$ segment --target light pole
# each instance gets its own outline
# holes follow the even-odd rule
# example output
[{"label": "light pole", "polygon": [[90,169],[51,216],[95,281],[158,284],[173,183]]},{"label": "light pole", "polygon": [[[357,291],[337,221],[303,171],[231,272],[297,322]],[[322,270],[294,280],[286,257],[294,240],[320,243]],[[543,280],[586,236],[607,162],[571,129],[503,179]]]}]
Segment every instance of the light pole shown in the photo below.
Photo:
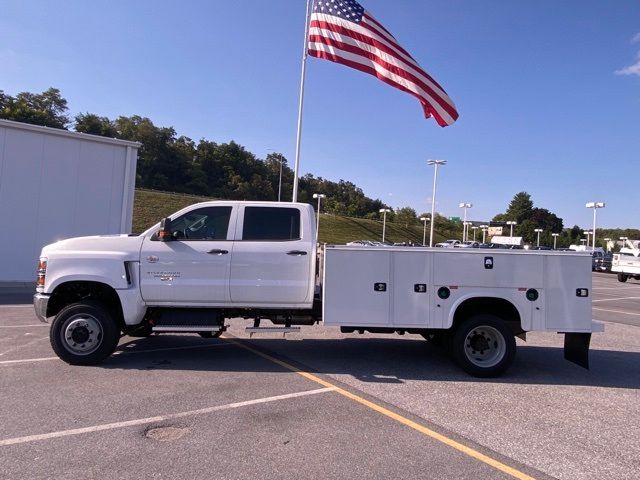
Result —
[{"label": "light pole", "polygon": [[509,225],[510,229],[510,237],[513,237],[513,229],[514,225],[517,225],[517,222],[515,221],[506,221],[506,224]]},{"label": "light pole", "polygon": [[430,247],[433,247],[433,240],[435,217],[435,206],[436,192],[437,178],[438,166],[444,165],[448,162],[445,160],[428,160],[426,165],[434,165],[433,189],[432,194],[431,222],[430,227]]},{"label": "light pole", "polygon": [[584,234],[587,236],[586,241],[586,248],[590,247],[589,246],[589,242],[590,236],[592,233],[593,232],[586,230],[588,231],[583,231],[583,235]]},{"label": "light pole", "polygon": [[625,247],[626,243],[626,242],[628,239],[629,238],[625,236],[622,236],[618,238],[622,241],[622,247],[620,248]]},{"label": "light pole", "polygon": [[466,223],[467,215],[467,209],[473,207],[472,203],[466,202],[461,202],[460,204],[459,202],[459,207],[464,209],[463,220],[463,233],[462,240],[463,242],[467,240],[467,230],[466,226],[467,222]]},{"label": "light pole", "polygon": [[540,244],[540,233],[543,232],[543,229],[539,228],[533,230],[537,233],[537,245],[535,246],[539,246]]},{"label": "light pole", "polygon": [[317,222],[316,237],[319,244],[319,231],[320,211],[321,198],[326,198],[325,194],[314,193],[312,198],[317,198],[318,202],[317,211]]},{"label": "light pole", "polygon": [[420,221],[423,221],[424,225],[423,230],[423,241],[422,245],[425,246],[426,240],[426,222],[430,220],[429,219],[428,217],[420,217]]},{"label": "light pole", "polygon": [[608,253],[610,251],[610,247],[609,242],[611,242],[611,238],[604,238],[603,240],[605,243],[605,245]]},{"label": "light pole", "polygon": [[557,238],[559,235],[558,233],[552,233],[553,239],[553,248],[555,251],[556,247],[556,244]]},{"label": "light pole", "polygon": [[581,239],[580,240],[581,244],[584,245],[586,241],[587,240],[583,238]]},{"label": "light pole", "polygon": [[468,227],[472,225],[472,222],[470,222],[466,221],[468,222],[463,222],[464,232],[464,236],[463,234],[464,240],[462,241],[467,241],[468,239]]},{"label": "light pole", "polygon": [[596,212],[598,208],[604,208],[606,203],[602,202],[589,202],[585,204],[586,208],[592,208],[593,210],[593,222],[592,245],[592,250],[596,249],[595,248],[596,226]]},{"label": "light pole", "polygon": [[392,210],[385,208],[379,210],[380,213],[383,213],[383,227],[382,240],[383,244],[385,242],[386,224],[386,214]]},{"label": "light pole", "polygon": [[473,241],[476,241],[476,232],[479,227],[475,226],[470,227],[472,228],[473,232]]},{"label": "light pole", "polygon": [[486,238],[486,234],[488,230],[488,225],[481,225],[480,227],[482,230],[483,235],[482,238],[482,242],[484,245]]}]

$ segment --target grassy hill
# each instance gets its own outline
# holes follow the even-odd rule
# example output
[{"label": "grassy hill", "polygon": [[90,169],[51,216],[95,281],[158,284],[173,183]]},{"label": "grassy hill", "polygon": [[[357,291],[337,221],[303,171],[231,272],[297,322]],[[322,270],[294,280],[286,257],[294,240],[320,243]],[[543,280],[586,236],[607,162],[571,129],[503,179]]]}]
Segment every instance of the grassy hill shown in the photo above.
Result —
[{"label": "grassy hill", "polygon": [[[133,232],[142,232],[163,218],[180,209],[197,202],[211,200],[211,198],[182,194],[142,190],[136,190],[134,200],[133,223]],[[322,214],[320,218],[320,243],[343,244],[353,240],[382,240],[382,221]],[[406,242],[410,241],[418,244],[422,244],[423,230],[422,225],[407,226],[387,221],[386,227],[385,240],[389,242]],[[450,238],[460,238],[460,232],[450,231],[435,231],[434,236],[434,243]],[[427,230],[427,243],[429,233]]]}]

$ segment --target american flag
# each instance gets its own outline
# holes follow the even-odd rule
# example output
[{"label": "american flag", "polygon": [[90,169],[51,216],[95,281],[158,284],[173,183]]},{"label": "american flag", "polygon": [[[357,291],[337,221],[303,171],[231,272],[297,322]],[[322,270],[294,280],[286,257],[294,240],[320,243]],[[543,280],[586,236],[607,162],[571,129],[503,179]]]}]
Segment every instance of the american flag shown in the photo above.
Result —
[{"label": "american flag", "polygon": [[433,116],[439,125],[443,127],[453,124],[458,117],[454,103],[439,84],[419,66],[409,53],[400,46],[392,35],[359,4],[354,0],[314,0],[309,29],[308,54],[315,57],[322,58],[348,66],[373,75],[384,82],[416,97],[420,102],[427,118]]}]

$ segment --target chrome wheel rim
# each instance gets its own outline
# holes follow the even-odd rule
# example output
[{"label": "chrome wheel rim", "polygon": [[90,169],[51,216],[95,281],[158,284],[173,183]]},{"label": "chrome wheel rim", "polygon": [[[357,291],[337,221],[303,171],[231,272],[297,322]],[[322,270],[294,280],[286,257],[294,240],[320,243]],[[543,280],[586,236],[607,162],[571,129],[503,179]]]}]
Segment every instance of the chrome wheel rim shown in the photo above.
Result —
[{"label": "chrome wheel rim", "polygon": [[464,345],[464,351],[467,358],[471,363],[479,367],[488,368],[495,366],[502,360],[506,352],[506,341],[502,334],[496,329],[490,326],[480,326],[471,330],[465,338]]},{"label": "chrome wheel rim", "polygon": [[87,355],[97,350],[102,341],[103,333],[100,322],[94,317],[88,314],[78,314],[69,318],[65,323],[61,331],[61,337],[66,348],[71,352],[78,355]]}]

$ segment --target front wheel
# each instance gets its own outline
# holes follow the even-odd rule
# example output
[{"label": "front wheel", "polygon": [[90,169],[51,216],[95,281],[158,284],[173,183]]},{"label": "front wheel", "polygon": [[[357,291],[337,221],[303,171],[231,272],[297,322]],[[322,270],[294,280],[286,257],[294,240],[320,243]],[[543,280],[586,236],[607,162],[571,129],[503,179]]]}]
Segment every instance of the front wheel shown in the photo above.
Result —
[{"label": "front wheel", "polygon": [[505,372],[514,360],[516,347],[514,335],[510,328],[498,317],[486,314],[473,316],[459,325],[453,334],[451,347],[454,360],[463,370],[473,376],[485,378],[498,376]]},{"label": "front wheel", "polygon": [[98,303],[90,302],[79,302],[67,306],[58,313],[52,323],[50,331],[50,342],[55,353],[64,361],[73,365],[92,365],[99,364],[113,353],[118,343],[120,336],[120,330],[108,310]]},{"label": "front wheel", "polygon": [[622,273],[618,273],[617,277],[618,281],[623,283],[627,281],[628,278],[627,275],[626,275]]}]

